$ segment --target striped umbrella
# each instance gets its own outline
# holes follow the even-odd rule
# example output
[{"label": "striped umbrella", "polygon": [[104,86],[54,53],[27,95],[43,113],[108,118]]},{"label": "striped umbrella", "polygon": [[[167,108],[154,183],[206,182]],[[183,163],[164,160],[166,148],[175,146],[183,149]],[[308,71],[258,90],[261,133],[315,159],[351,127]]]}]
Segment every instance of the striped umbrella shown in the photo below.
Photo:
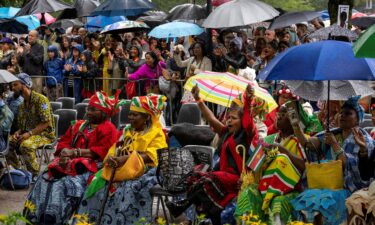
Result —
[{"label": "striped umbrella", "polygon": [[255,92],[255,96],[256,96],[266,101],[269,111],[271,111],[276,108],[277,108],[277,104],[273,98],[268,92],[268,91],[260,87],[259,87],[257,83],[243,78],[230,73],[224,73],[210,72],[206,71],[198,74],[189,78],[184,87],[186,90],[191,91],[196,84],[200,89],[200,96],[203,100],[214,103],[224,106],[229,107],[232,100],[238,96],[239,94],[244,92],[248,84],[254,87]]}]

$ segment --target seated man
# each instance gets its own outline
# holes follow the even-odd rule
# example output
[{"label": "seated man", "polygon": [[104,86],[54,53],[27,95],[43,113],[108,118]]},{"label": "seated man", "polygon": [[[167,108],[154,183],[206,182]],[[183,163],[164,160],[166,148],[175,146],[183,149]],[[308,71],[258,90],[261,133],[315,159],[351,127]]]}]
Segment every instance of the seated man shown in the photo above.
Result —
[{"label": "seated man", "polygon": [[6,137],[3,136],[5,135],[7,131],[9,133],[12,123],[14,117],[12,112],[9,108],[5,103],[3,97],[5,91],[5,87],[7,87],[3,84],[0,84],[0,152],[4,150],[5,150],[7,141]]},{"label": "seated man", "polygon": [[32,173],[35,178],[39,171],[39,166],[36,161],[36,150],[41,147],[52,142],[55,138],[55,128],[50,103],[46,97],[30,89],[32,86],[32,81],[29,75],[22,73],[18,75],[19,81],[12,82],[12,88],[15,95],[20,95],[24,98],[24,102],[19,107],[19,112],[17,116],[17,124],[18,130],[10,137],[10,152],[7,158],[13,167],[19,167],[19,161],[16,154],[20,154],[28,170]]}]

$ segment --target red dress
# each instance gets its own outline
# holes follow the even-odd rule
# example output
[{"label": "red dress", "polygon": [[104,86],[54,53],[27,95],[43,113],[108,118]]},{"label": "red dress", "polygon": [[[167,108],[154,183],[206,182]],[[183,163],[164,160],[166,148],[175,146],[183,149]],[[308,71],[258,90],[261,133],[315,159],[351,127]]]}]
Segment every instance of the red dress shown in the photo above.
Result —
[{"label": "red dress", "polygon": [[[49,175],[53,176],[54,172],[58,172],[67,175],[74,176],[78,174],[77,168],[80,166],[84,166],[87,170],[94,173],[98,170],[96,162],[103,161],[110,147],[117,141],[118,137],[118,132],[113,124],[108,120],[100,124],[94,129],[89,131],[88,123],[84,120],[75,121],[75,122],[61,138],[57,146],[55,154],[56,158],[49,164],[48,169]],[[97,155],[97,159],[86,158],[82,157],[70,159],[66,167],[62,168],[59,164],[60,158],[58,157],[63,148],[73,149],[75,148],[88,149]],[[76,139],[75,143],[73,143],[73,139]],[[84,135],[87,137],[85,141]]]}]

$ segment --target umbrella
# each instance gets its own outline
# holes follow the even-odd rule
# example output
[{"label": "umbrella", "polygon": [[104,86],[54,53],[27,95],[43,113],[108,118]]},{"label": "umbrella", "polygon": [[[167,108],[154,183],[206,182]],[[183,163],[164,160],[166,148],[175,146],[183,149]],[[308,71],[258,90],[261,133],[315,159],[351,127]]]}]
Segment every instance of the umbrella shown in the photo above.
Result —
[{"label": "umbrella", "polygon": [[66,9],[62,11],[58,18],[58,20],[65,19],[72,19],[89,16],[100,4],[100,2],[96,0],[76,0],[74,3],[73,7],[75,8],[71,9]]},{"label": "umbrella", "polygon": [[51,28],[62,28],[66,30],[67,28],[71,27],[76,26],[80,27],[84,25],[80,20],[76,19],[61,19],[63,20],[59,20],[49,26]]},{"label": "umbrella", "polygon": [[[361,81],[339,80],[332,80],[330,83],[330,100],[347,100],[349,97],[361,95],[362,97],[367,96],[374,94],[374,90],[370,87],[367,81]],[[328,81],[285,81],[286,85],[290,88],[293,93],[305,99],[312,101],[327,100],[328,98],[327,94],[328,92]]]},{"label": "umbrella", "polygon": [[347,42],[328,40],[318,42],[310,43],[293,47],[278,55],[272,60],[268,64],[259,74],[259,79],[266,80],[321,80],[370,80],[375,79],[375,59],[355,58],[352,48],[352,44]]},{"label": "umbrella", "polygon": [[312,20],[318,17],[320,17],[320,13],[319,12],[309,11],[303,11],[299,12],[292,12],[286,13],[276,18],[275,18],[270,27],[272,30],[280,28],[287,27],[291,25]]},{"label": "umbrella", "polygon": [[122,16],[111,16],[109,17],[100,15],[98,16],[92,17],[88,17],[86,27],[90,27],[103,28],[108,25],[121,21],[126,21],[127,19],[126,17]]},{"label": "umbrella", "polygon": [[178,5],[173,8],[169,11],[169,15],[167,16],[166,20],[170,21],[181,20],[197,20],[204,19],[207,17],[206,8],[200,5],[197,5],[188,3],[186,4]]},{"label": "umbrella", "polygon": [[137,18],[137,21],[141,21],[145,22],[148,26],[152,27],[156,27],[157,26],[165,23],[166,21],[167,14],[165,12],[159,11],[151,11],[144,13],[146,15]]},{"label": "umbrella", "polygon": [[323,21],[328,20],[330,19],[329,15],[328,10],[324,10],[320,12],[320,17],[321,17]]},{"label": "umbrella", "polygon": [[364,33],[360,36],[360,37],[355,43],[353,47],[354,52],[356,57],[362,57],[375,58],[375,50],[374,52],[375,46],[375,25],[373,25]]},{"label": "umbrella", "polygon": [[22,16],[14,18],[17,20],[17,21],[22,23],[26,25],[27,25],[29,31],[37,29],[40,25],[40,20],[34,15],[25,15],[27,16]]},{"label": "umbrella", "polygon": [[258,86],[256,82],[250,81],[243,78],[230,73],[225,73],[209,72],[205,71],[189,78],[184,87],[185,89],[190,91],[196,85],[198,85],[200,89],[200,96],[203,100],[224,106],[229,107],[232,100],[245,90],[248,84],[254,87],[255,92],[255,96],[265,100],[268,106],[268,110],[271,111],[276,108],[277,108],[277,104],[273,98],[268,92],[268,91]]},{"label": "umbrella", "polygon": [[28,26],[14,19],[0,19],[0,32],[10,33],[17,34],[24,34],[28,33]]},{"label": "umbrella", "polygon": [[1,68],[0,73],[0,83],[11,83],[11,82],[19,80],[18,78],[11,73],[6,70],[2,70]]},{"label": "umbrella", "polygon": [[203,24],[203,27],[210,28],[217,28],[238,27],[245,26],[251,24],[268,20],[272,19],[280,14],[279,12],[271,6],[263,2],[256,0],[234,0],[223,4],[216,8],[207,18]]},{"label": "umbrella", "polygon": [[216,7],[221,5],[227,2],[232,1],[230,0],[213,0],[212,2],[212,6]]},{"label": "umbrella", "polygon": [[21,9],[16,15],[16,16],[20,16],[29,15],[40,13],[53,12],[60,11],[68,8],[72,8],[74,7],[58,0],[30,0],[25,6],[21,8]]},{"label": "umbrella", "polygon": [[155,8],[155,5],[151,2],[147,0],[107,0],[94,10],[91,14],[91,16],[99,15],[108,16],[136,16],[141,14],[154,8]]},{"label": "umbrella", "polygon": [[15,16],[16,14],[20,9],[21,8],[9,7],[1,7],[0,10],[0,18],[11,18]]},{"label": "umbrella", "polygon": [[[48,13],[46,13],[44,14],[45,24],[48,25],[55,22],[56,20],[56,18],[55,18],[51,15]],[[40,13],[35,14],[35,16],[40,20],[42,20],[42,14]]]},{"label": "umbrella", "polygon": [[193,35],[198,35],[204,32],[204,29],[195,24],[191,23],[183,22],[171,22],[156,27],[152,30],[151,31],[148,35],[156,38],[166,38],[179,37],[183,37]]},{"label": "umbrella", "polygon": [[362,27],[367,28],[373,25],[374,23],[375,25],[375,16],[367,16],[365,17],[359,17],[351,20],[351,24],[358,27]]},{"label": "umbrella", "polygon": [[111,34],[117,33],[134,32],[147,29],[149,28],[146,24],[142,22],[132,21],[120,21],[115,23],[114,23],[105,27],[101,33],[113,33]]},{"label": "umbrella", "polygon": [[322,28],[314,32],[307,37],[312,38],[323,40],[326,40],[330,38],[330,36],[345,36],[349,38],[351,40],[355,40],[358,36],[355,32],[348,30],[350,29],[343,28],[340,26],[336,24],[333,25],[328,27]]},{"label": "umbrella", "polygon": [[367,14],[363,13],[356,11],[358,12],[353,12],[352,15],[351,19],[353,19],[367,16]]}]

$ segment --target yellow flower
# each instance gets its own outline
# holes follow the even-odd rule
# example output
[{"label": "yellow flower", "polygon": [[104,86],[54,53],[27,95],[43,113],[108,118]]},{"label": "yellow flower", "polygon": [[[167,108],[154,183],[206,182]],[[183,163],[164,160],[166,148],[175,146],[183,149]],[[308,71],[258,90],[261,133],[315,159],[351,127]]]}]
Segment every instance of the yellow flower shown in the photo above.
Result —
[{"label": "yellow flower", "polygon": [[5,222],[7,218],[7,216],[2,214],[0,216],[0,222]]},{"label": "yellow flower", "polygon": [[166,223],[166,222],[163,218],[159,217],[158,217],[156,222],[157,222],[158,225],[165,225]]},{"label": "yellow flower", "polygon": [[29,212],[35,212],[36,208],[36,207],[31,201],[27,200],[26,201],[24,207],[24,208],[28,209]]},{"label": "yellow flower", "polygon": [[[78,222],[84,223],[87,224],[89,220],[88,215],[86,214],[76,214],[72,217],[78,220]],[[82,223],[81,225],[83,225]]]}]

